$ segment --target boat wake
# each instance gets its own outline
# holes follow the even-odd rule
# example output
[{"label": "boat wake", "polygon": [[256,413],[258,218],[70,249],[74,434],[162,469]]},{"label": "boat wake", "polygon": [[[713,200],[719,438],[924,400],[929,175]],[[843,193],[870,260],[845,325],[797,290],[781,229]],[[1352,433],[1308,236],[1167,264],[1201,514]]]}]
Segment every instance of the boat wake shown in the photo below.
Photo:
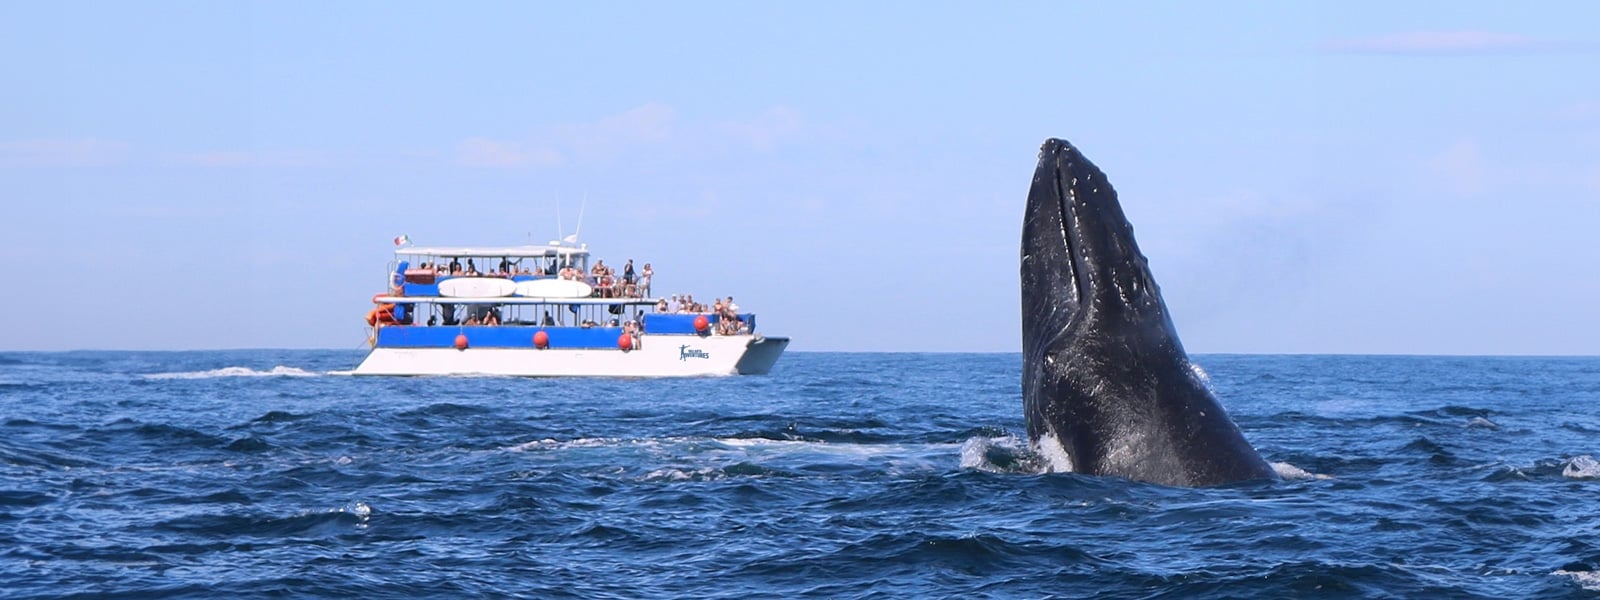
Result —
[{"label": "boat wake", "polygon": [[151,380],[186,380],[237,377],[315,377],[323,374],[292,367],[280,366],[264,371],[257,370],[246,367],[227,367],[203,371],[145,374],[143,378]]}]

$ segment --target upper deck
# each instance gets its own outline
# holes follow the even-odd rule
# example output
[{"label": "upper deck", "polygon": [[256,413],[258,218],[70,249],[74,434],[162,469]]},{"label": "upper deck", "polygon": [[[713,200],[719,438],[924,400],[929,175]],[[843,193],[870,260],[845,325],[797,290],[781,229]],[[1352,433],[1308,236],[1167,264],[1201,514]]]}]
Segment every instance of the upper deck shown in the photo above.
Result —
[{"label": "upper deck", "polygon": [[[654,333],[693,333],[693,315],[706,315],[719,334],[753,333],[754,314],[739,313],[730,296],[725,307],[719,299],[712,307],[693,301],[692,296],[673,296],[672,301],[651,297],[652,268],[648,262],[636,271],[631,258],[620,271],[598,258],[591,267],[588,247],[568,240],[544,245],[500,246],[404,246],[394,250],[395,258],[388,266],[386,291],[372,297],[379,307],[367,315],[369,324],[379,328],[389,325],[461,327],[465,326],[586,328],[621,325],[625,321],[636,321],[639,330],[645,329],[647,313]],[[423,334],[390,332],[375,336],[380,341],[397,336],[410,337]],[[677,315],[688,315],[686,322]]]}]

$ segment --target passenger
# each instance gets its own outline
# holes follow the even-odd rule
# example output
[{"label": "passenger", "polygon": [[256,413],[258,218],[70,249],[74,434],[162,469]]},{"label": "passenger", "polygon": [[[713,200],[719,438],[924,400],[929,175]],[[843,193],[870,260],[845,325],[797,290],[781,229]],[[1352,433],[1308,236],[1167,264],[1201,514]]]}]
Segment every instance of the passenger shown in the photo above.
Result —
[{"label": "passenger", "polygon": [[664,313],[668,311],[669,305],[667,299],[660,299],[656,305],[656,309],[657,313]]},{"label": "passenger", "polygon": [[638,292],[637,285],[631,281],[624,284],[623,296],[631,298],[638,297],[637,292]]},{"label": "passenger", "polygon": [[633,259],[629,258],[624,267],[622,279],[625,283],[632,284],[636,282],[636,275],[633,263]]},{"label": "passenger", "polygon": [[640,334],[642,330],[642,322],[635,320],[628,320],[623,323],[623,334],[629,336],[633,348],[637,350],[640,346]]},{"label": "passenger", "polygon": [[645,263],[640,274],[640,278],[638,286],[642,297],[650,297],[651,293],[651,282],[653,274],[653,270],[650,263]]},{"label": "passenger", "polygon": [[476,315],[469,315],[469,318],[462,324],[465,326],[476,326],[481,324]]},{"label": "passenger", "polygon": [[722,314],[720,318],[727,326],[728,335],[738,334],[742,326],[742,321],[738,316],[736,307],[731,296],[724,305]]},{"label": "passenger", "polygon": [[497,326],[501,324],[496,310],[490,309],[484,316],[482,323],[482,325],[489,326]]},{"label": "passenger", "polygon": [[547,326],[554,326],[555,322],[553,318],[548,310],[543,313],[542,325]]},{"label": "passenger", "polygon": [[474,264],[472,259],[469,259],[466,266],[464,273],[467,276],[477,276],[480,274],[477,270]]},{"label": "passenger", "polygon": [[591,269],[590,275],[597,280],[606,273],[607,268],[604,263],[603,259],[596,262]]}]

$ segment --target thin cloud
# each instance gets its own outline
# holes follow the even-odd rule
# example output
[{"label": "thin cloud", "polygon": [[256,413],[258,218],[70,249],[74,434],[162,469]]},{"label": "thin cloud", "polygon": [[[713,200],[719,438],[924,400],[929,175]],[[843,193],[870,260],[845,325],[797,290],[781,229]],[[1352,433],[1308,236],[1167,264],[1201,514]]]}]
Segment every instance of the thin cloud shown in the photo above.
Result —
[{"label": "thin cloud", "polygon": [[812,128],[799,111],[785,106],[775,106],[752,115],[715,120],[691,120],[682,118],[673,106],[651,102],[590,121],[553,124],[537,127],[528,136],[513,136],[509,139],[469,138],[456,145],[455,164],[472,167],[506,168],[576,164],[604,164],[624,156],[642,152],[652,156],[672,159],[732,152],[747,153],[751,150],[767,152],[800,138]]},{"label": "thin cloud", "polygon": [[1557,117],[1566,119],[1581,120],[1586,120],[1600,118],[1600,102],[1576,102],[1560,108],[1555,113]]},{"label": "thin cloud", "polygon": [[672,106],[656,103],[649,103],[588,123],[565,124],[555,126],[551,134],[554,138],[565,140],[575,153],[591,159],[605,159],[613,157],[629,149],[645,145],[661,146],[673,141],[678,127],[676,111]]},{"label": "thin cloud", "polygon": [[474,137],[465,140],[458,144],[457,163],[464,166],[486,168],[511,168],[533,166],[552,166],[561,164],[564,159],[560,152],[546,148],[532,148],[517,142],[495,140],[481,137]]},{"label": "thin cloud", "polygon": [[1427,160],[1427,166],[1435,178],[1436,187],[1463,196],[1482,196],[1488,192],[1490,176],[1489,172],[1493,167],[1484,156],[1481,148],[1477,143],[1469,141],[1458,141]]},{"label": "thin cloud", "polygon": [[275,152],[253,151],[210,151],[204,152],[180,154],[170,157],[168,162],[181,166],[213,168],[298,167],[328,166],[333,162],[323,153],[307,151],[287,151]]},{"label": "thin cloud", "polygon": [[1516,34],[1484,31],[1415,31],[1360,38],[1353,38],[1329,41],[1321,45],[1324,49],[1343,52],[1381,54],[1469,54],[1498,53],[1577,49],[1583,45]]},{"label": "thin cloud", "polygon": [[743,141],[761,151],[770,151],[781,142],[798,134],[805,125],[799,111],[783,106],[776,106],[751,117],[726,121],[720,124],[719,128],[730,136]]},{"label": "thin cloud", "polygon": [[0,167],[52,167],[107,166],[125,163],[130,157],[130,144],[120,141],[90,138],[76,139],[41,139],[6,142],[0,142]]}]

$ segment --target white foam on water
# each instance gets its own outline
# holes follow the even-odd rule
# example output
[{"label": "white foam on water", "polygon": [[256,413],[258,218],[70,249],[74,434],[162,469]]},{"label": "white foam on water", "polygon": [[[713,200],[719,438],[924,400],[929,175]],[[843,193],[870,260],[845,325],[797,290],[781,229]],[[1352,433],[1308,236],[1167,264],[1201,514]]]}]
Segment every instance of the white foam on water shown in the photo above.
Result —
[{"label": "white foam on water", "polygon": [[1045,472],[1064,473],[1074,472],[1074,463],[1062,444],[1052,431],[1046,431],[1034,446],[1034,450],[1045,462]]},{"label": "white foam on water", "polygon": [[645,475],[642,480],[656,482],[662,481],[673,482],[699,480],[703,481],[719,479],[723,478],[722,470],[714,467],[706,467],[695,469],[685,469],[668,467],[655,470]]},{"label": "white foam on water", "polygon": [[1600,462],[1589,455],[1580,455],[1569,460],[1563,470],[1562,475],[1570,479],[1600,479]]},{"label": "white foam on water", "polygon": [[1040,473],[1045,472],[1042,462],[1024,440],[1009,435],[1000,437],[990,437],[976,436],[968,439],[960,446],[960,468],[970,469],[994,473]]},{"label": "white foam on water", "polygon": [[563,441],[547,438],[545,439],[526,442],[506,448],[506,450],[519,452],[555,450],[577,448],[592,448],[615,447],[638,444],[640,440],[625,440],[618,438],[581,438]]},{"label": "white foam on water", "polygon": [[973,437],[963,443],[960,450],[960,467],[964,469],[975,469],[989,471],[995,470],[994,466],[987,458],[988,451],[995,443],[995,438]]},{"label": "white foam on water", "polygon": [[1320,480],[1331,479],[1330,475],[1312,473],[1286,462],[1272,462],[1270,465],[1280,478],[1287,481],[1308,480]]},{"label": "white foam on water", "polygon": [[1600,591],[1600,572],[1590,571],[1576,571],[1558,570],[1551,572],[1552,575],[1569,577],[1581,586],[1585,591]]},{"label": "white foam on water", "polygon": [[266,371],[255,370],[247,367],[227,367],[205,371],[146,374],[144,378],[154,380],[185,380],[236,377],[315,377],[321,374],[300,369],[280,365]]}]

